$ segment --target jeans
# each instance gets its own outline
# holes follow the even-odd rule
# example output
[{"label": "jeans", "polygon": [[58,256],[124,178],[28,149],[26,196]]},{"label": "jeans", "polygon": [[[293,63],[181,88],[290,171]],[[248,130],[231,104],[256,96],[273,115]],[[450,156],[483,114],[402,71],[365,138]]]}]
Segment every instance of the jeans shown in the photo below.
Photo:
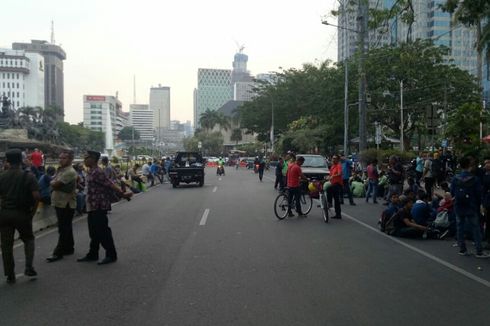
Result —
[{"label": "jeans", "polygon": [[432,197],[432,193],[434,184],[434,178],[432,177],[425,177],[424,180],[425,185],[425,189],[426,193]]},{"label": "jeans", "polygon": [[369,180],[368,183],[368,188],[366,194],[366,202],[368,202],[371,195],[372,192],[372,194],[373,202],[376,203],[377,202],[378,184],[378,180]]},{"label": "jeans", "polygon": [[85,208],[85,200],[86,196],[84,192],[83,191],[79,191],[76,196],[76,200],[77,204],[76,205],[76,210],[78,214],[82,214],[84,212]]},{"label": "jeans", "polygon": [[62,256],[65,254],[69,254],[73,253],[74,249],[74,242],[72,226],[72,222],[74,214],[74,210],[67,205],[65,208],[55,207],[57,219],[59,237],[57,245],[54,250],[53,254],[57,256]]},{"label": "jeans", "polygon": [[473,240],[475,243],[477,253],[482,253],[482,243],[481,245],[482,236],[480,227],[479,222],[479,218],[478,214],[471,213],[469,214],[456,214],[457,226],[457,239],[460,251],[466,251],[466,245],[464,236],[465,232],[465,226],[468,222],[470,229],[473,233]]},{"label": "jeans", "polygon": [[343,205],[344,199],[344,193],[346,193],[348,197],[349,201],[352,205],[353,201],[354,203],[353,199],[352,190],[351,192],[349,181],[348,179],[344,179],[343,182],[343,186],[341,186],[340,191],[340,201]]},{"label": "jeans", "polygon": [[283,182],[283,178],[282,174],[280,175],[276,175],[276,179],[274,185],[274,189],[278,189],[277,188],[279,185],[279,190],[282,190],[284,187]]}]

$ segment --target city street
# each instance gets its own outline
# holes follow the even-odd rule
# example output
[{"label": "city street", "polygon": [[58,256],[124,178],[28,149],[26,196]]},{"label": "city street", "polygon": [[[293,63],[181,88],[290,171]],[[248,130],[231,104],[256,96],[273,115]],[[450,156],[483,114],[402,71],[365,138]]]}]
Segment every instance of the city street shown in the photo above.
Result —
[{"label": "city street", "polygon": [[[128,202],[124,201],[115,205],[109,218],[119,258],[115,264],[99,266],[95,263],[78,263],[75,259],[86,254],[89,242],[86,218],[78,218],[74,224],[75,254],[53,263],[45,262],[57,242],[56,229],[49,229],[37,234],[35,266],[40,276],[33,281],[23,276],[23,246],[18,243],[15,249],[17,280],[15,285],[7,285],[2,277],[0,284],[0,325],[76,325],[85,326],[108,325],[433,325],[488,325],[490,294],[490,261],[459,256],[452,240],[410,240],[388,237],[377,230],[376,223],[384,206],[365,203],[363,199],[356,199],[357,206],[342,205],[344,218],[324,224],[320,210],[315,204],[307,218],[287,218],[279,222],[273,212],[273,202],[277,193],[273,188],[273,171],[266,172],[263,182],[259,182],[258,175],[249,170],[226,167],[226,176],[216,177],[215,169],[207,168],[205,184],[202,188],[192,185],[172,189],[170,183],[158,186]],[[467,248],[474,250],[470,242]]]}]

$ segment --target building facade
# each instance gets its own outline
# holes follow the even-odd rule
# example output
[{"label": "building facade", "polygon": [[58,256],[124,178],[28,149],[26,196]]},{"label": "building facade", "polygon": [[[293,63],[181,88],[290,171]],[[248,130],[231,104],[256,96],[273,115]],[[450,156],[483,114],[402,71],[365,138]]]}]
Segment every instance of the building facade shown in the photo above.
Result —
[{"label": "building facade", "polygon": [[[56,106],[64,113],[64,83],[63,62],[66,58],[66,53],[60,46],[40,40],[32,40],[31,43],[13,43],[11,47],[15,50],[23,50],[28,53],[36,53],[41,54],[44,58],[44,103],[43,107]],[[63,115],[57,118],[63,121]]]},{"label": "building facade", "polygon": [[84,127],[96,131],[103,132],[106,136],[106,149],[114,149],[114,143],[118,136],[119,132],[123,126],[118,124],[118,116],[121,116],[122,104],[117,97],[113,96],[99,95],[83,95],[83,102],[84,118],[83,123]]},{"label": "building facade", "polygon": [[208,69],[198,68],[198,85],[196,93],[196,103],[194,119],[194,125],[199,127],[199,121],[200,115],[208,109],[214,111],[219,109],[225,103],[233,98],[231,79],[231,70],[223,69]]},{"label": "building facade", "polygon": [[149,108],[153,113],[153,127],[155,131],[155,135],[157,140],[161,139],[163,131],[170,128],[170,87],[162,87],[160,84],[158,87],[154,87],[150,88]]},{"label": "building facade", "polygon": [[235,82],[233,91],[234,97],[233,95],[233,100],[238,101],[252,101],[252,100],[255,95],[253,90],[255,86],[255,82],[249,81],[251,82]]},{"label": "building facade", "polygon": [[35,53],[27,53],[21,50],[0,49],[0,95],[8,97],[11,102],[11,108],[16,110],[22,107],[45,107],[44,98],[44,72],[45,66],[43,56]]},{"label": "building facade", "polygon": [[140,140],[145,141],[154,141],[155,137],[153,125],[154,123],[154,111],[150,110],[149,105],[143,104],[130,104],[129,123],[133,128],[139,132],[140,136]]},{"label": "building facade", "polygon": [[[444,45],[450,49],[450,55],[446,58],[450,62],[474,75],[477,74],[476,60],[477,54],[474,48],[475,40],[475,34],[472,29],[461,25],[451,26],[452,16],[441,9],[440,5],[445,4],[446,0],[434,0],[430,1],[420,0],[412,0],[415,20],[411,28],[400,20],[396,18],[389,21],[383,26],[375,30],[370,30],[367,48],[374,48],[419,39],[430,39],[437,45]],[[357,6],[354,2],[343,0],[347,5],[345,10],[341,10],[338,19],[338,61],[342,61],[356,53],[358,43]],[[390,10],[396,1],[392,0],[369,0],[369,9],[385,9]]]}]

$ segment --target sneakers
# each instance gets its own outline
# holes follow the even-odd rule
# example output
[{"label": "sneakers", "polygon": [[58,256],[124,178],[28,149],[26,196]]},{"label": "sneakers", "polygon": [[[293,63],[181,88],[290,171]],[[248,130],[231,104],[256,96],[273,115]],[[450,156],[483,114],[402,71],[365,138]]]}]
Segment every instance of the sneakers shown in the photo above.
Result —
[{"label": "sneakers", "polygon": [[486,252],[479,252],[481,253],[476,253],[475,256],[477,258],[490,258],[490,254]]},{"label": "sneakers", "polygon": [[458,253],[459,255],[464,256],[469,256],[469,254],[467,250],[460,250]]}]

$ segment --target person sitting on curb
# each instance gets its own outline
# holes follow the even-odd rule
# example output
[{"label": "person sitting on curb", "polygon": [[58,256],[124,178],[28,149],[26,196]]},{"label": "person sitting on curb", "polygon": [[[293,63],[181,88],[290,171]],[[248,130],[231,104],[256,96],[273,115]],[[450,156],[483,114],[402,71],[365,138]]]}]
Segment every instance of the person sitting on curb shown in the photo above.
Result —
[{"label": "person sitting on curb", "polygon": [[399,198],[399,203],[403,207],[396,212],[391,219],[393,220],[393,230],[387,224],[386,231],[387,233],[396,237],[417,238],[424,237],[422,238],[427,238],[427,234],[428,228],[415,222],[411,214],[411,210],[413,206],[413,202],[402,194]]}]

